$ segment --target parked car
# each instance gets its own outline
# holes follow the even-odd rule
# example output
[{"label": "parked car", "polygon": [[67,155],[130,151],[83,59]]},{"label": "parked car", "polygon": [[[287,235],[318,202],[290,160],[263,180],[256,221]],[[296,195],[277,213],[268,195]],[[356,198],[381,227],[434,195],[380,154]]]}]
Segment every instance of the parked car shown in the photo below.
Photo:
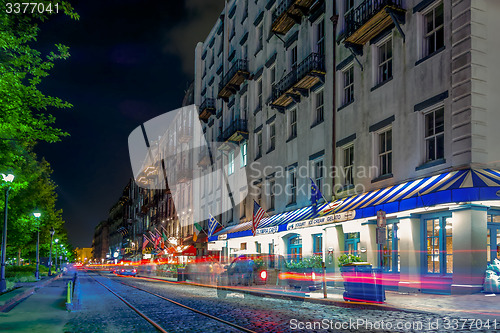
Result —
[{"label": "parked car", "polygon": [[131,266],[126,266],[124,267],[115,269],[114,273],[118,275],[135,276],[137,275],[137,269]]},{"label": "parked car", "polygon": [[224,271],[218,276],[217,283],[218,288],[217,293],[219,297],[225,297],[228,292],[225,290],[220,288],[235,286],[241,286],[262,285],[266,284],[268,277],[268,273],[265,261],[260,255],[241,255],[233,260],[230,265],[224,266]]},{"label": "parked car", "polygon": [[312,268],[304,268],[302,269],[291,269],[286,272],[280,273],[280,279],[284,280],[286,286],[290,289],[298,291],[314,291],[322,289],[322,278],[321,273],[316,270]]}]

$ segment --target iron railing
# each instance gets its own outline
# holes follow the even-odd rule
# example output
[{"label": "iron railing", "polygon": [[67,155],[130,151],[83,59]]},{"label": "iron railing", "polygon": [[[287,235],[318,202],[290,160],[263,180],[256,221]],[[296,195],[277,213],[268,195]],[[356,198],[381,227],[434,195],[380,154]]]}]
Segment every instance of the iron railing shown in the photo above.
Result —
[{"label": "iron railing", "polygon": [[298,66],[294,68],[281,80],[273,87],[272,94],[272,100],[274,101],[284,94],[288,89],[289,89],[295,84],[307,75],[314,70],[325,71],[325,65],[324,56],[320,54],[316,53],[312,53],[304,59]]},{"label": "iron railing", "polygon": [[287,11],[294,2],[296,0],[282,0],[276,7],[276,8],[273,13],[272,18],[272,20],[273,22],[285,12]]},{"label": "iron railing", "polygon": [[239,59],[235,61],[234,62],[232,66],[226,73],[223,77],[222,81],[219,84],[219,92],[227,85],[238,71],[244,71],[248,72],[248,60],[244,59]]},{"label": "iron railing", "polygon": [[215,99],[213,98],[207,98],[201,103],[200,108],[201,112],[202,111],[206,109],[215,109]]},{"label": "iron railing", "polygon": [[345,15],[345,27],[344,34],[346,38],[347,38],[353,34],[362,26],[370,20],[373,16],[379,12],[386,6],[392,6],[402,8],[402,0],[365,0],[357,7]]},{"label": "iron railing", "polygon": [[237,120],[232,121],[230,125],[225,129],[219,138],[221,139],[218,141],[227,141],[234,133],[238,131],[247,132],[247,120],[235,119]]}]

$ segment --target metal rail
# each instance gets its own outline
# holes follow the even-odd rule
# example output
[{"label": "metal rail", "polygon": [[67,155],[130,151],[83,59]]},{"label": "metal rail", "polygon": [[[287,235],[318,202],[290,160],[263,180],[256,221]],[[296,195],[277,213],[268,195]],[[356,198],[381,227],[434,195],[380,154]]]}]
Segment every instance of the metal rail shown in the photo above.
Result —
[{"label": "metal rail", "polygon": [[163,333],[169,333],[165,330],[158,324],[148,317],[143,313],[128,302],[108,287],[90,275],[89,276],[109,291],[123,302],[134,311],[147,321],[159,331]]},{"label": "metal rail", "polygon": [[[189,310],[207,317],[227,325],[237,329],[243,332],[252,333],[256,333],[256,332],[246,328],[230,322],[193,308],[187,306],[165,297],[161,295],[157,294],[136,286],[119,281],[119,283],[129,287],[135,288],[136,289],[147,293],[176,305]],[[105,287],[118,297],[133,309],[135,309],[128,303],[119,296],[112,291],[107,287],[98,281],[94,278],[96,281]],[[137,309],[136,311],[142,316],[144,316]]]}]

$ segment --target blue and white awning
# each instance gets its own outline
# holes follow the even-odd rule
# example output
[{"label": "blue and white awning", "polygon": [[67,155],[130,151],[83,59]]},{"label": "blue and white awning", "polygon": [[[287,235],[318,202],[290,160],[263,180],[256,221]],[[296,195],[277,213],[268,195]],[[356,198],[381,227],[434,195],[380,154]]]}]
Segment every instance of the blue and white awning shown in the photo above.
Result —
[{"label": "blue and white awning", "polygon": [[[438,204],[468,202],[486,200],[500,200],[496,192],[500,190],[500,171],[488,169],[475,170],[466,169],[446,173],[420,179],[368,192],[320,205],[315,209],[311,206],[292,211],[277,214],[263,219],[260,223],[257,234],[278,232],[287,230],[287,225],[298,221],[313,220],[321,217],[352,212],[351,216],[357,218],[375,217],[378,210],[383,210],[387,213],[394,213],[424,207],[434,206]],[[217,240],[219,235],[228,235],[222,238],[234,238],[252,235],[251,228],[251,221],[225,228],[211,237],[210,241]]]}]

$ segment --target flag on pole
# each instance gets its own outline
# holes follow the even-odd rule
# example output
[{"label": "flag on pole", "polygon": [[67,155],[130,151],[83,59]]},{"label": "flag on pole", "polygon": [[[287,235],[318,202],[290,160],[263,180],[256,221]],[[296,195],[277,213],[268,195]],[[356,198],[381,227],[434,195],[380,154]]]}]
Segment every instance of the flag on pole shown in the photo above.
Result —
[{"label": "flag on pole", "polygon": [[146,235],[143,234],[143,239],[142,250],[144,250],[149,242],[149,240],[146,236]]},{"label": "flag on pole", "polygon": [[217,225],[217,224],[221,224],[210,214],[208,215],[210,216],[209,223],[209,230],[208,237],[211,237],[214,232]]},{"label": "flag on pole", "polygon": [[202,231],[202,227],[198,223],[194,223],[194,230],[193,241],[196,242],[198,238],[199,233]]},{"label": "flag on pole", "polygon": [[254,208],[252,225],[252,229],[253,237],[254,235],[255,237],[257,228],[261,220],[264,216],[266,213],[258,203],[254,200]]},{"label": "flag on pole", "polygon": [[323,196],[316,184],[312,178],[310,178],[311,182],[311,204],[313,205],[317,205],[317,203]]}]

